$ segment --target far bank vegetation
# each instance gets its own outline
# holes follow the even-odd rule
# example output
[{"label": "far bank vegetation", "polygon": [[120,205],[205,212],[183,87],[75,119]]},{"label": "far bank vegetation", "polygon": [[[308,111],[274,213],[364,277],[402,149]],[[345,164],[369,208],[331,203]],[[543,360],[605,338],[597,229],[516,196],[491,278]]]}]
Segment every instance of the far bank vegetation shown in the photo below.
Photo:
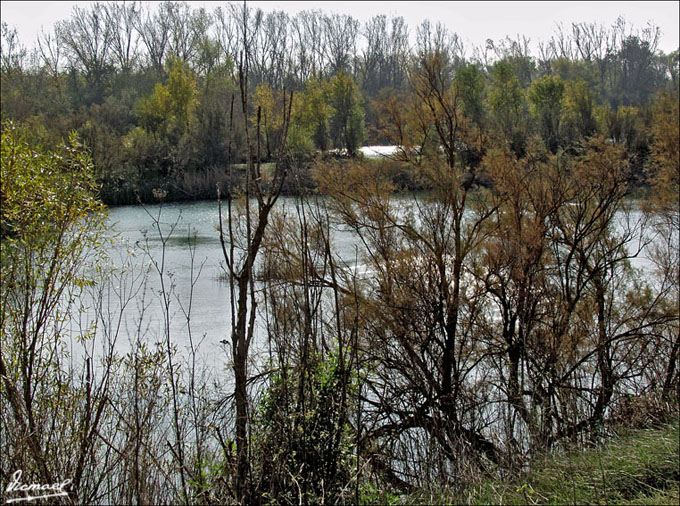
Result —
[{"label": "far bank vegetation", "polygon": [[[76,7],[71,17],[40,37],[36,54],[28,55],[10,28],[3,24],[0,414],[0,490],[18,468],[34,483],[73,479],[66,502],[94,504],[342,504],[501,500],[493,484],[528,478],[509,493],[519,501],[547,497],[541,481],[564,479],[564,469],[547,466],[549,456],[599,446],[624,427],[675,433],[680,383],[678,55],[657,52],[658,30],[634,30],[621,20],[611,28],[584,23],[558,33],[533,58],[522,40],[506,40],[466,53],[456,35],[428,21],[416,28],[416,47],[409,47],[404,19],[379,16],[362,25],[346,16],[306,10],[294,17],[229,3],[211,12],[180,3],[161,3],[155,11],[134,2]],[[148,258],[149,271],[107,261],[104,204],[155,201],[215,197],[220,255],[229,289],[223,377],[208,373],[197,359],[201,339],[192,330],[192,292],[180,298],[164,262],[168,233],[153,215],[162,255]],[[660,462],[644,481],[661,497],[679,481],[666,457],[678,444],[648,444]],[[159,280],[160,330],[148,330],[143,309],[133,303],[149,275]],[[339,226],[354,233],[361,270],[341,262],[332,236]],[[366,160],[359,152],[365,143],[398,146],[387,160]],[[592,484],[612,494],[584,499],[625,497],[625,487],[599,477]],[[186,242],[192,280],[202,274],[190,240]],[[170,332],[172,317],[187,320],[182,336]],[[255,345],[267,347],[265,363],[254,359]],[[285,209],[278,205],[283,194],[296,196]],[[645,272],[633,267],[633,260],[645,257]]]}]

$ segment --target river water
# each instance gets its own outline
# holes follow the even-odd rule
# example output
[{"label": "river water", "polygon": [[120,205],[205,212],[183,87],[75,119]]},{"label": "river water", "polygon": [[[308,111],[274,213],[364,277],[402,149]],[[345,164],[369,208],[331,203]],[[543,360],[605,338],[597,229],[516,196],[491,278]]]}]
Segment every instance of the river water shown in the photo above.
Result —
[{"label": "river water", "polygon": [[[138,285],[138,290],[128,290],[128,298],[132,299],[125,308],[117,346],[122,351],[129,349],[129,343],[139,335],[149,342],[165,341],[166,316],[169,316],[171,341],[176,345],[180,356],[188,356],[192,347],[198,349],[197,356],[208,368],[223,369],[229,364],[230,348],[220,341],[230,342],[230,325],[231,321],[229,287],[225,277],[224,262],[218,231],[219,217],[217,204],[214,200],[146,206],[125,206],[110,208],[108,217],[113,231],[111,244],[108,251],[112,264],[119,267],[127,261],[129,270],[137,274],[128,276]],[[332,232],[333,249],[344,263],[361,271],[361,245],[350,232],[337,227]],[[276,207],[295,213],[296,198],[282,198]],[[650,268],[644,257],[632,261],[637,268]],[[169,296],[168,313],[164,311],[162,287]],[[113,304],[113,314],[123,306],[119,297]],[[163,269],[164,277],[159,276],[158,268]]]},{"label": "river water", "polygon": [[[112,239],[108,252],[111,264],[118,267],[127,262],[128,267],[140,288],[125,309],[125,329],[119,337],[120,349],[125,350],[136,335],[143,334],[145,340],[154,343],[165,339],[166,315],[162,288],[168,295],[171,338],[182,355],[187,355],[193,345],[200,343],[198,355],[208,367],[223,368],[231,352],[221,341],[230,342],[231,315],[228,283],[218,229],[219,215],[217,201],[203,201],[146,206],[123,206],[111,208],[108,217],[112,230]],[[332,232],[333,251],[350,267],[357,266],[359,243],[349,232],[336,227]],[[296,198],[280,198],[277,209],[295,214]],[[113,314],[123,305],[116,301]],[[143,308],[142,326],[138,325]],[[189,311],[190,333],[186,316]],[[164,272],[162,280],[158,269]]]}]

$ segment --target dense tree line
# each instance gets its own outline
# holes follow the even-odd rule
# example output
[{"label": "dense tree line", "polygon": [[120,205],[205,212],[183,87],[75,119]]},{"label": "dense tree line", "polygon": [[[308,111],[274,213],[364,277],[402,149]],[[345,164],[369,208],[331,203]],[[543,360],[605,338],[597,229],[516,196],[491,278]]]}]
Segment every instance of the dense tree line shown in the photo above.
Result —
[{"label": "dense tree line", "polygon": [[[246,161],[245,139],[234,138],[229,155],[226,143],[231,97],[238,94],[236,61],[243,55],[250,63],[249,91],[258,96],[251,104],[251,121],[255,121],[257,106],[262,108],[263,161],[271,161],[271,147],[280,131],[280,119],[274,116],[286,92],[295,91],[288,142],[302,163],[315,153],[335,148],[354,156],[362,143],[384,143],[381,103],[408,88],[408,72],[418,55],[436,51],[445,59],[442,78],[456,81],[474,120],[510,139],[519,154],[530,135],[539,132],[553,152],[597,131],[639,155],[641,168],[648,153],[649,107],[657,92],[678,90],[678,51],[667,55],[657,50],[660,32],[653,26],[637,31],[622,19],[610,28],[591,23],[576,23],[541,44],[538,57],[530,54],[527,40],[487,41],[486,47],[467,50],[457,36],[439,23],[424,22],[415,29],[415,46],[409,45],[409,28],[402,17],[377,16],[362,25],[350,16],[307,10],[292,16],[280,11],[265,12],[238,4],[226,4],[210,12],[179,2],[164,2],[153,8],[144,3],[110,3],[74,8],[70,17],[38,35],[35,49],[29,53],[12,28],[2,24],[2,118],[31,124],[37,141],[53,147],[74,128],[91,150],[105,201],[112,203],[151,199],[151,187],[167,187],[171,199],[213,197],[215,182],[224,181],[227,158],[239,164]],[[247,38],[239,37],[238,25],[248,24]]]}]

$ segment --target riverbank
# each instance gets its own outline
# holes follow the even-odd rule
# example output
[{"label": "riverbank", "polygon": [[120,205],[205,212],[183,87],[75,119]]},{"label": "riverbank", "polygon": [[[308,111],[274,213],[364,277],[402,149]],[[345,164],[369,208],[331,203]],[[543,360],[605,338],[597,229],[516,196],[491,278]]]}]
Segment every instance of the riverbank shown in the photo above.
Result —
[{"label": "riverbank", "polygon": [[574,445],[565,450],[545,455],[537,460],[530,471],[511,479],[489,478],[464,490],[424,491],[408,496],[392,496],[388,493],[376,497],[376,501],[385,504],[617,504],[678,504],[680,493],[679,425],[676,413],[675,418],[667,418],[665,422],[642,428],[618,427],[615,435],[603,443],[584,451],[582,446]]},{"label": "riverbank", "polygon": [[[202,170],[171,174],[162,177],[158,175],[144,176],[138,171],[132,171],[126,175],[119,175],[114,179],[104,179],[99,181],[100,186],[99,199],[108,206],[147,204],[155,204],[162,200],[164,203],[216,200],[218,185],[224,197],[226,188],[242,187],[245,177],[246,164],[240,163],[225,167],[212,167]],[[289,160],[288,176],[282,186],[282,195],[291,197],[317,192],[317,187],[312,172],[319,164],[337,164],[368,163],[393,184],[395,189],[413,192],[421,192],[427,190],[411,164],[396,159],[397,146],[365,146],[360,149],[357,158],[350,158],[335,150],[317,154],[314,158]],[[630,198],[636,200],[648,198],[651,191],[647,181],[636,180],[632,182]],[[476,182],[482,186],[491,187],[491,182],[486,174],[476,174]],[[263,162],[260,167],[261,172],[266,175],[274,169],[274,162]]]},{"label": "riverbank", "polygon": [[[171,174],[165,177],[144,177],[132,174],[126,177],[101,180],[99,197],[103,203],[109,206],[147,204],[155,204],[161,200],[166,203],[211,200],[216,200],[218,184],[223,196],[228,187],[241,187],[245,178],[246,164],[235,164],[230,167],[214,167],[200,171]],[[284,182],[282,189],[282,196],[297,196],[303,193],[307,194],[316,190],[316,186],[312,173],[312,169],[316,163],[352,163],[358,160],[373,164],[376,168],[384,172],[397,188],[403,188],[413,191],[421,190],[423,186],[418,183],[409,164],[383,157],[362,157],[358,159],[351,159],[331,154],[311,160],[296,160],[288,169],[289,176]],[[266,174],[274,169],[274,164],[269,162],[261,164],[261,173]]]}]

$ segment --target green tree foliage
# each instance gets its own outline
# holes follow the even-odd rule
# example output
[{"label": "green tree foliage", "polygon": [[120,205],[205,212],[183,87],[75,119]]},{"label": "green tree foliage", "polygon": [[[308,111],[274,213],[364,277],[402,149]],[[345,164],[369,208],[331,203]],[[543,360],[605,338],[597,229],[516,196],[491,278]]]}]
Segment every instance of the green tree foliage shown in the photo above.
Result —
[{"label": "green tree foliage", "polygon": [[457,70],[454,80],[455,85],[463,102],[463,111],[464,115],[471,119],[480,127],[483,123],[486,112],[484,103],[485,81],[484,76],[477,66],[473,65],[468,65]]},{"label": "green tree foliage", "polygon": [[187,131],[196,105],[196,79],[181,60],[175,59],[169,62],[168,77],[165,84],[157,83],[151,96],[141,99],[137,110],[141,125],[155,136],[158,135],[162,138],[170,135],[176,139],[180,137]]},{"label": "green tree foliage", "polygon": [[68,144],[55,153],[42,152],[30,148],[22,138],[21,132],[11,123],[4,123],[2,127],[2,175],[1,179],[2,217],[1,227],[2,237],[18,241],[50,241],[57,235],[62,234],[72,225],[100,208],[94,196],[95,185],[91,161],[83,146],[79,143],[75,134],[70,135]]},{"label": "green tree foliage", "polygon": [[171,115],[172,108],[169,90],[161,83],[157,83],[154,88],[153,94],[140,100],[137,112],[141,126],[155,137],[160,136],[161,138],[166,136],[168,131]]},{"label": "green tree foliage", "polygon": [[292,108],[291,123],[288,130],[288,147],[295,156],[301,159],[307,158],[317,149],[322,149],[315,144],[312,134],[312,124],[301,120],[304,114],[300,112],[304,107],[304,98],[300,95],[295,95]]},{"label": "green tree foliage", "polygon": [[595,100],[592,92],[587,83],[582,80],[571,80],[565,82],[565,88],[563,104],[564,106],[563,116],[561,124],[562,135],[566,137],[566,142],[571,142],[589,137],[595,133],[597,129],[597,122],[595,114]]},{"label": "green tree foliage", "polygon": [[[136,166],[140,169],[153,169],[163,176],[171,176],[176,179],[189,168],[193,167],[197,149],[201,144],[193,137],[198,103],[197,78],[182,60],[170,58],[168,64],[168,75],[165,84],[156,83],[152,94],[139,100],[136,112],[144,132],[152,137],[151,141],[141,139],[137,146],[140,150],[132,153],[130,160],[132,166]],[[141,132],[131,131],[132,138],[140,138]]]},{"label": "green tree foliage", "polygon": [[[55,483],[55,476],[73,476],[73,483],[79,483],[85,463],[91,462],[96,422],[82,425],[75,421],[83,414],[76,409],[83,404],[84,391],[71,387],[72,378],[61,369],[64,325],[79,315],[73,308],[85,287],[94,283],[85,269],[101,237],[103,209],[95,197],[95,185],[90,157],[73,134],[67,143],[52,153],[32,148],[22,138],[20,131],[8,122],[2,125],[1,161],[0,276],[0,371],[2,399],[3,452],[16,466],[45,483]],[[48,444],[54,433],[59,434],[60,444]],[[87,332],[83,332],[80,339],[87,339]]]},{"label": "green tree foliage", "polygon": [[294,103],[293,118],[293,123],[291,126],[299,129],[307,134],[311,139],[315,148],[323,151],[329,149],[330,145],[330,130],[329,123],[331,116],[334,111],[328,100],[328,86],[316,79],[309,79],[306,84],[304,92],[300,100]]},{"label": "green tree foliage", "polygon": [[597,116],[599,125],[599,129],[613,142],[617,144],[624,144],[628,150],[633,151],[637,150],[645,139],[644,128],[644,124],[639,111],[636,107],[628,106],[619,106],[615,108],[608,105],[598,107]]},{"label": "green tree foliage", "polygon": [[[39,136],[53,145],[75,128],[90,147],[107,200],[117,193],[121,181],[140,181],[151,175],[161,180],[177,174],[196,174],[227,164],[228,159],[242,163],[247,159],[241,118],[230,131],[229,107],[236,84],[233,63],[241,53],[250,55],[249,93],[266,83],[279,104],[284,87],[305,96],[294,105],[294,119],[288,132],[291,150],[306,158],[316,149],[340,148],[352,155],[369,134],[372,142],[383,143],[379,104],[406,92],[408,67],[419,52],[439,51],[449,78],[454,76],[463,115],[495,139],[505,141],[521,156],[531,133],[540,133],[553,151],[558,146],[567,147],[599,131],[616,139],[626,128],[626,113],[617,113],[619,106],[633,107],[642,112],[643,131],[652,123],[646,109],[658,90],[678,91],[678,50],[665,54],[658,50],[659,32],[652,26],[637,31],[620,19],[611,27],[582,23],[560,32],[541,47],[540,60],[529,55],[527,39],[490,41],[466,58],[457,35],[427,21],[417,28],[419,44],[409,52],[405,20],[378,15],[360,27],[353,18],[327,15],[320,11],[304,11],[293,17],[277,12],[266,14],[256,9],[233,6],[210,13],[185,3],[161,2],[155,12],[135,4],[121,7],[110,2],[72,11],[71,17],[39,36],[37,52],[30,54],[12,27],[2,24],[1,101],[3,118],[49,125]],[[528,93],[540,65],[540,75],[557,77],[565,83],[560,124],[556,131],[553,113],[529,116]],[[641,171],[649,152],[648,135],[628,136],[628,149],[641,159],[637,167]],[[262,117],[263,158],[269,158],[275,129],[270,113]],[[149,147],[143,153],[130,149],[132,138],[140,139],[139,126],[152,138],[137,144]],[[245,19],[248,36],[243,39],[235,28]],[[357,37],[364,37],[368,45],[360,51]],[[607,105],[612,113],[590,112]],[[258,110],[249,102],[249,117]],[[354,91],[354,82],[360,86],[363,96]]]},{"label": "green tree foliage", "polygon": [[355,155],[364,138],[364,115],[361,105],[361,95],[358,87],[350,76],[341,71],[328,82],[328,97],[329,103],[333,109],[329,122],[330,134],[333,144],[337,148],[346,150],[351,156]]},{"label": "green tree foliage", "polygon": [[680,83],[679,71],[680,73],[680,50],[677,49],[669,54],[660,54],[659,58],[664,75],[667,79],[665,85],[666,91],[677,94]]},{"label": "green tree foliage", "polygon": [[179,135],[184,134],[189,128],[196,103],[196,78],[183,61],[177,59],[169,62],[168,78],[166,84],[170,99],[171,109]]},{"label": "green tree foliage", "polygon": [[280,94],[274,92],[268,83],[261,83],[256,87],[251,101],[252,109],[251,121],[253,128],[257,128],[258,114],[260,122],[260,134],[264,141],[265,152],[263,155],[269,161],[272,157],[274,148],[278,143],[278,138],[280,137],[283,125],[283,115],[282,108],[278,100]]},{"label": "green tree foliage", "polygon": [[[206,77],[204,86],[199,89],[195,113],[195,124],[191,131],[192,146],[194,151],[193,162],[197,170],[214,167],[226,167],[230,161],[240,160],[241,156],[239,151],[243,144],[243,130],[240,116],[230,118],[230,109],[232,98],[236,96],[236,88],[231,78],[226,75],[227,69],[224,67],[215,69],[215,73]],[[236,123],[235,127],[230,129],[230,123]]]},{"label": "green tree foliage", "polygon": [[658,87],[661,76],[655,61],[654,50],[650,45],[650,41],[644,40],[636,36],[630,36],[624,40],[618,55],[619,65],[617,79],[615,83],[616,88],[610,90],[614,98],[614,103],[625,105],[633,105],[647,102],[654,89]]},{"label": "green tree foliage", "polygon": [[488,98],[489,106],[497,131],[502,139],[506,141],[517,154],[523,153],[528,133],[527,126],[527,112],[526,99],[518,78],[514,73],[510,64],[500,61],[494,64],[490,73],[491,82]]},{"label": "green tree foliage", "polygon": [[341,405],[340,393],[343,388],[343,373],[336,357],[323,357],[312,355],[305,369],[293,369],[274,376],[258,407],[254,425],[258,435],[254,447],[256,465],[254,470],[263,477],[261,494],[279,504],[292,504],[300,500],[311,503],[321,503],[330,498],[349,498],[353,491],[345,488],[350,479],[353,456],[350,428],[342,418],[347,407]]},{"label": "green tree foliage", "polygon": [[598,80],[597,70],[592,62],[585,60],[572,60],[565,57],[561,57],[550,61],[550,73],[559,77],[565,81],[574,80],[574,81],[583,80],[590,86],[595,86]]},{"label": "green tree foliage", "polygon": [[565,88],[565,84],[559,77],[553,76],[545,76],[533,82],[528,92],[528,98],[531,104],[531,111],[538,124],[538,129],[546,145],[550,151],[555,152],[559,145],[559,134]]}]

